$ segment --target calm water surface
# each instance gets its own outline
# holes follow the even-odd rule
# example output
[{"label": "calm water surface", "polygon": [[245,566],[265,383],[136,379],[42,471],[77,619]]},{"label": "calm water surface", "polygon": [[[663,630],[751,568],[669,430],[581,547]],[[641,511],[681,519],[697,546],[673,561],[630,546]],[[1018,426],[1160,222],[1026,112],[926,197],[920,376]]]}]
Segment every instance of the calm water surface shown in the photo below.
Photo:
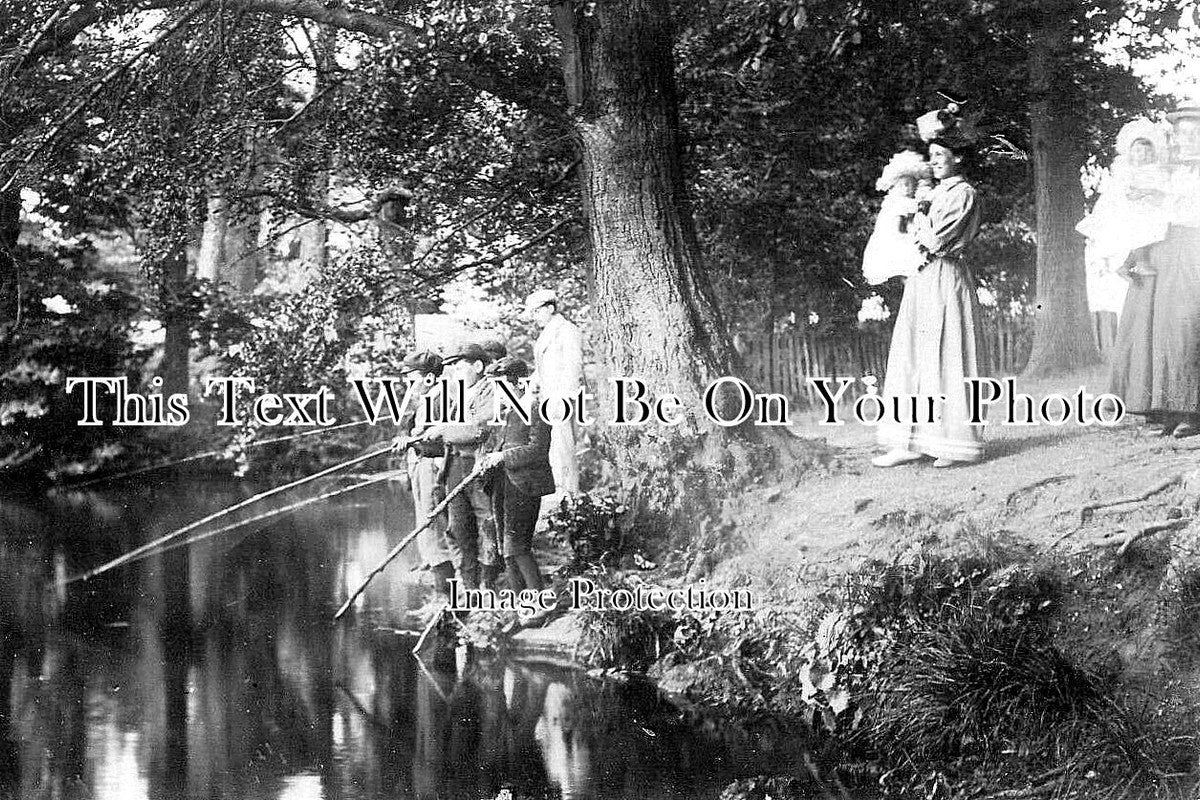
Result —
[{"label": "calm water surface", "polygon": [[[803,754],[793,737],[742,734],[699,719],[668,704],[648,688],[596,682],[579,673],[547,666],[474,657],[463,664],[451,647],[434,647],[420,662],[411,655],[413,614],[429,595],[410,553],[375,580],[356,616],[334,625],[330,617],[352,586],[412,525],[411,501],[396,484],[377,485],[129,565],[87,582],[59,583],[55,577],[72,576],[253,493],[243,484],[177,480],[138,486],[24,495],[0,492],[0,798],[362,800],[377,798],[715,798],[728,781],[764,772],[805,774]],[[243,519],[340,485],[327,483],[253,505]]]}]

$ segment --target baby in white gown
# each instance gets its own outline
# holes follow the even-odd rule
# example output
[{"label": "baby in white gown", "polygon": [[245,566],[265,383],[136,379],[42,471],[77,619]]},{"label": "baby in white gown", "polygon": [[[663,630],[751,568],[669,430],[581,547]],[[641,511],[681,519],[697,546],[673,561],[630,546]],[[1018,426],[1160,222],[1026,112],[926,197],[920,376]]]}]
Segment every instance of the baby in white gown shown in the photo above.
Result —
[{"label": "baby in white gown", "polygon": [[1099,196],[1091,213],[1077,225],[1077,230],[1087,237],[1094,251],[1110,270],[1119,274],[1150,275],[1155,273],[1145,259],[1146,247],[1166,237],[1170,216],[1167,206],[1167,190],[1170,185],[1171,174],[1167,164],[1168,150],[1164,131],[1148,119],[1141,119],[1125,124],[1118,136],[1118,154],[1111,167],[1109,176],[1102,182]]},{"label": "baby in white gown", "polygon": [[869,284],[878,285],[895,276],[911,276],[924,260],[907,228],[912,217],[915,199],[919,199],[931,189],[932,179],[929,164],[920,150],[921,141],[914,126],[907,126],[902,139],[902,150],[896,153],[885,167],[876,184],[877,190],[886,192],[874,229],[863,254],[863,275]]}]

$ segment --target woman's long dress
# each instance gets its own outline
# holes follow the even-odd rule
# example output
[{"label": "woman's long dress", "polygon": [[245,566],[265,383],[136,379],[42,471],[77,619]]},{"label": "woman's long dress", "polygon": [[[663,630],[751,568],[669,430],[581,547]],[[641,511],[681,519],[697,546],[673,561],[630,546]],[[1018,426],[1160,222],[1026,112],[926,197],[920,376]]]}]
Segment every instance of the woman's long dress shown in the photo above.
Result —
[{"label": "woman's long dress", "polygon": [[1150,249],[1150,263],[1158,272],[1152,325],[1150,411],[1176,416],[1192,416],[1200,413],[1200,228],[1172,224],[1165,240]]},{"label": "woman's long dress", "polygon": [[1194,167],[1179,167],[1172,180],[1176,203],[1174,219],[1162,241],[1150,246],[1147,261],[1157,274],[1138,278],[1131,283],[1125,302],[1111,363],[1109,391],[1122,398],[1128,412],[1166,417],[1195,417],[1200,414],[1200,179]]},{"label": "woman's long dress", "polygon": [[[963,250],[979,231],[980,213],[974,188],[959,176],[944,179],[931,193],[929,212],[915,217],[913,234],[930,255],[930,261],[907,281],[892,335],[884,387],[885,415],[878,428],[879,443],[935,457],[963,461],[979,461],[983,453],[981,426],[970,424],[966,378],[978,376],[976,333],[978,305],[973,276],[962,260]],[[914,418],[907,397],[945,397],[934,422],[926,422],[923,399]]]},{"label": "woman's long dress", "polygon": [[1108,391],[1121,398],[1130,413],[1149,414],[1153,407],[1153,369],[1152,344],[1157,277],[1153,276],[1132,276],[1126,294],[1111,358],[1109,386]]}]

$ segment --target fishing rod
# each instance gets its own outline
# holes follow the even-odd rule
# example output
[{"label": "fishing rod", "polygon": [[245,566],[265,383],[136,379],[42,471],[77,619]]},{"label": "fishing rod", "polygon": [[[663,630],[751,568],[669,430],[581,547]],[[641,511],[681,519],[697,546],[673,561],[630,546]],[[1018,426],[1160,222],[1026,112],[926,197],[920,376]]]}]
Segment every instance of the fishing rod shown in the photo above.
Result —
[{"label": "fishing rod", "polygon": [[434,521],[449,505],[451,501],[465,490],[467,486],[486,472],[477,465],[461,482],[452,489],[440,503],[426,516],[425,520],[399,542],[371,571],[358,585],[334,615],[333,620],[339,620],[366,589],[368,584],[390,564],[408,544],[431,525]]},{"label": "fishing rod", "polygon": [[[390,471],[385,473],[369,477],[357,483],[298,501],[228,525],[187,538],[183,541],[170,543],[156,550],[145,553],[127,563],[135,563],[151,557],[195,544],[223,533],[293,511],[306,506],[336,497],[366,486],[392,479],[396,473]],[[76,576],[73,580],[80,580],[82,576]]]},{"label": "fishing rod", "polygon": [[169,541],[260,500],[307,483],[335,472],[390,452],[394,449],[390,444],[354,458],[327,468],[314,474],[262,492],[236,504],[204,517],[132,550],[96,568],[68,580],[69,583],[78,580],[86,581],[114,568],[125,564],[149,552],[160,548]]},{"label": "fishing rod", "polygon": [[[121,480],[165,468],[177,466],[199,460],[219,456],[225,453],[227,448],[212,450],[179,459],[170,460],[124,472],[98,477],[77,483],[67,484],[72,489],[78,489],[110,481]],[[254,441],[243,446],[247,449],[284,442],[366,424],[368,420],[358,420],[330,427],[325,427],[286,436]]]}]

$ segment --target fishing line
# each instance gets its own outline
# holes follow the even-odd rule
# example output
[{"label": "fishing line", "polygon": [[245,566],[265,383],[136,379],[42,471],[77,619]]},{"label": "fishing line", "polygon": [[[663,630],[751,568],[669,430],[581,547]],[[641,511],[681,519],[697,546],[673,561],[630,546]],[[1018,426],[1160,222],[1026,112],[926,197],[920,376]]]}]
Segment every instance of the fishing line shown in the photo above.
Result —
[{"label": "fishing line", "polygon": [[148,552],[158,549],[167,542],[204,525],[258,501],[307,483],[335,472],[390,452],[392,448],[390,444],[327,468],[316,473],[259,493],[245,500],[204,517],[132,550],[96,568],[69,579],[67,583],[79,580],[88,580],[114,568],[125,564]]},{"label": "fishing line", "polygon": [[[190,537],[182,541],[170,543],[156,550],[147,552],[125,563],[135,563],[151,557],[195,544],[223,533],[293,511],[311,504],[330,499],[363,487],[392,479],[396,473],[390,471],[366,479],[354,484],[291,503],[273,510]],[[254,530],[249,535],[259,532]]]},{"label": "fishing line", "polygon": [[[95,478],[78,483],[72,483],[60,488],[78,489],[114,480],[120,480],[153,471],[226,454],[228,447],[220,449],[208,451],[179,459],[170,460],[128,471]],[[275,438],[254,441],[246,444],[243,448],[248,449],[297,439],[370,423],[367,419],[342,424]]]}]

